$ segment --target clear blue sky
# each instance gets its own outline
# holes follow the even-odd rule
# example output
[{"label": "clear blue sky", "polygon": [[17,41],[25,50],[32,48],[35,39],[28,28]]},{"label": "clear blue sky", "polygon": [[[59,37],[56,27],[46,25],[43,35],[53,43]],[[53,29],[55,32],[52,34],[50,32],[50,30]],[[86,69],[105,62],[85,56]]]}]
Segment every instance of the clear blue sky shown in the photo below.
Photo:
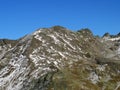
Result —
[{"label": "clear blue sky", "polygon": [[3,38],[16,39],[32,32],[39,28],[48,27],[50,27],[56,25],[60,25],[65,27],[71,30],[75,30],[74,31],[78,30],[82,28],[87,28],[91,29],[94,34],[97,35],[102,35],[106,32],[110,32],[112,34],[118,34],[116,33],[120,32],[120,0],[0,0],[0,38]]}]

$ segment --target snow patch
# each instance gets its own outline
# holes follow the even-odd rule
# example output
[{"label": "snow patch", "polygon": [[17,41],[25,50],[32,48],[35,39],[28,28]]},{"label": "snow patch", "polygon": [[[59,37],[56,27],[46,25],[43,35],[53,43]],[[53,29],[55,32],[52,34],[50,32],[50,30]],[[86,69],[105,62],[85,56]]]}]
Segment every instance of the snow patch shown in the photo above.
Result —
[{"label": "snow patch", "polygon": [[71,42],[66,41],[68,40],[63,39],[65,43],[69,45],[71,48],[75,50],[75,46],[74,48],[70,43]]},{"label": "snow patch", "polygon": [[65,55],[63,53],[59,52],[58,52],[64,59],[65,57]]},{"label": "snow patch", "polygon": [[40,59],[41,58],[35,55],[30,54],[29,56],[32,60],[36,67],[37,66],[39,65],[39,63],[38,63]]},{"label": "snow patch", "polygon": [[35,35],[39,35],[37,34],[41,33],[42,29],[40,29],[36,31],[32,34]]},{"label": "snow patch", "polygon": [[93,73],[90,73],[90,75],[88,79],[92,81],[93,84],[95,84],[99,81],[99,77],[95,72],[91,72]]},{"label": "snow patch", "polygon": [[[27,56],[20,55],[18,58],[16,57],[14,57],[10,60],[9,65],[4,68],[0,71],[0,77],[1,75],[0,80],[0,90],[20,90],[22,87],[23,82],[25,79],[25,75],[29,73],[26,72],[29,72],[25,70],[28,70],[24,68],[27,67],[27,64],[26,64],[28,60],[26,57]],[[15,60],[17,59],[17,61]],[[13,61],[14,59],[14,63]]]},{"label": "snow patch", "polygon": [[99,66],[95,69],[98,69],[100,71],[105,71],[107,64],[103,65],[97,65]]},{"label": "snow patch", "polygon": [[47,35],[54,39],[55,43],[55,44],[59,43],[59,40],[53,35]]},{"label": "snow patch", "polygon": [[42,41],[42,37],[41,37],[38,35],[34,36],[34,38],[38,39],[40,41]]},{"label": "snow patch", "polygon": [[120,54],[120,46],[117,51],[118,54]]},{"label": "snow patch", "polygon": [[107,40],[115,41],[120,40],[120,37],[115,37],[117,38],[111,38]]},{"label": "snow patch", "polygon": [[102,38],[106,41],[115,41],[120,40],[120,37],[115,37],[113,38],[107,37]]}]

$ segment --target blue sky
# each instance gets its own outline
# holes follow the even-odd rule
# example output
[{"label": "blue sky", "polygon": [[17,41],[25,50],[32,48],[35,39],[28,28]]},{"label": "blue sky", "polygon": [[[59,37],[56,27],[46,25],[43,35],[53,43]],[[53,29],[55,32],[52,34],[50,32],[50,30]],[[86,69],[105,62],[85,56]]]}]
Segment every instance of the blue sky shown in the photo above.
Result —
[{"label": "blue sky", "polygon": [[82,28],[87,28],[91,29],[94,34],[102,36],[105,32],[109,32],[111,34],[118,34],[116,33],[120,32],[120,0],[0,0],[0,38],[4,38],[15,39],[19,38],[25,35],[35,31],[36,29],[46,27],[51,27],[56,25],[60,25],[65,27],[71,30],[76,31]]}]

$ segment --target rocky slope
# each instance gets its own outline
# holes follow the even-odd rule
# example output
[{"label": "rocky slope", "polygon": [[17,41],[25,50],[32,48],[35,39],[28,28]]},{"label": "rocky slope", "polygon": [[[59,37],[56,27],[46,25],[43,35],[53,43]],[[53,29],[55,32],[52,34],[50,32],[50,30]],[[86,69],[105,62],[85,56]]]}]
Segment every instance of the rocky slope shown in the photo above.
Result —
[{"label": "rocky slope", "polygon": [[0,90],[120,90],[120,35],[113,35],[105,34],[102,38],[94,36],[90,30],[89,29],[85,29],[75,32],[73,32],[63,27],[59,26],[55,26],[50,28],[45,28],[39,29],[33,33],[25,36],[24,37],[17,40],[13,40],[1,39],[0,42]]}]

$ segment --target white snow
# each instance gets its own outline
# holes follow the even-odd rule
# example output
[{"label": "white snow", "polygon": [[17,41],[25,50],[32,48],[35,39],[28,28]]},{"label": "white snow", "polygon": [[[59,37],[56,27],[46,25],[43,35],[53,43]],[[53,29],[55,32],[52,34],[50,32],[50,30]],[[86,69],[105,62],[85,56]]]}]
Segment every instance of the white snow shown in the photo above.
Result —
[{"label": "white snow", "polygon": [[120,40],[120,37],[115,37],[117,38],[109,38],[108,40],[114,41],[119,40]]},{"label": "white snow", "polygon": [[[57,37],[61,38],[63,41],[73,49],[75,50],[75,47],[72,45],[71,45],[69,41],[73,39],[70,39],[65,33],[65,38],[66,36],[68,40],[67,40],[62,36],[58,35],[60,34],[55,33]],[[73,36],[74,36],[74,35],[73,34]]]},{"label": "white snow", "polygon": [[35,39],[40,40],[38,41],[42,41],[42,43],[45,43],[45,40],[42,39],[42,36],[38,35],[42,32],[43,29],[41,29],[33,33]]},{"label": "white snow", "polygon": [[93,84],[95,84],[99,81],[99,77],[95,72],[91,72],[93,73],[90,73],[90,75],[88,79],[92,81]]},{"label": "white snow", "polygon": [[106,41],[115,41],[120,40],[120,37],[113,37],[115,38],[107,37],[102,38]]},{"label": "white snow", "polygon": [[66,41],[68,40],[63,39],[65,43],[71,47],[71,48],[75,50],[75,46],[74,48],[70,43],[71,42]]},{"label": "white snow", "polygon": [[38,61],[39,63],[39,57],[35,55],[30,54],[29,56],[32,60],[36,67],[37,66],[39,65]]},{"label": "white snow", "polygon": [[36,31],[32,34],[34,35],[38,35],[37,34],[41,33],[42,29],[40,29]]},{"label": "white snow", "polygon": [[56,61],[52,62],[54,63],[56,67],[60,69],[59,65],[58,67],[59,63]]},{"label": "white snow", "polygon": [[67,39],[72,41],[72,38],[68,37],[65,33],[65,36]]},{"label": "white snow", "polygon": [[117,51],[118,54],[120,54],[120,46]]},{"label": "white snow", "polygon": [[42,37],[38,35],[37,35],[33,38],[39,39],[37,40],[42,41]]},{"label": "white snow", "polygon": [[49,35],[47,35],[54,39],[55,43],[56,44],[60,42],[55,36],[56,35],[51,35],[53,34]]},{"label": "white snow", "polygon": [[103,65],[97,65],[99,66],[95,69],[98,69],[100,71],[105,71],[107,64]]},{"label": "white snow", "polygon": [[[28,74],[28,71],[26,71],[27,69],[26,70],[24,66],[21,66],[26,63],[28,60],[25,56],[21,55],[17,58],[18,57],[14,57],[10,60],[9,65],[4,68],[0,71],[0,77],[1,75],[0,80],[0,90],[20,90],[22,88],[23,80],[25,79],[25,75]],[[15,58],[18,60],[16,62]],[[13,56],[15,56],[14,54]],[[13,61],[14,59],[14,63]],[[26,65],[27,67],[27,64]]]},{"label": "white snow", "polygon": [[63,57],[61,58],[65,58],[65,55],[61,52],[57,52]]}]

